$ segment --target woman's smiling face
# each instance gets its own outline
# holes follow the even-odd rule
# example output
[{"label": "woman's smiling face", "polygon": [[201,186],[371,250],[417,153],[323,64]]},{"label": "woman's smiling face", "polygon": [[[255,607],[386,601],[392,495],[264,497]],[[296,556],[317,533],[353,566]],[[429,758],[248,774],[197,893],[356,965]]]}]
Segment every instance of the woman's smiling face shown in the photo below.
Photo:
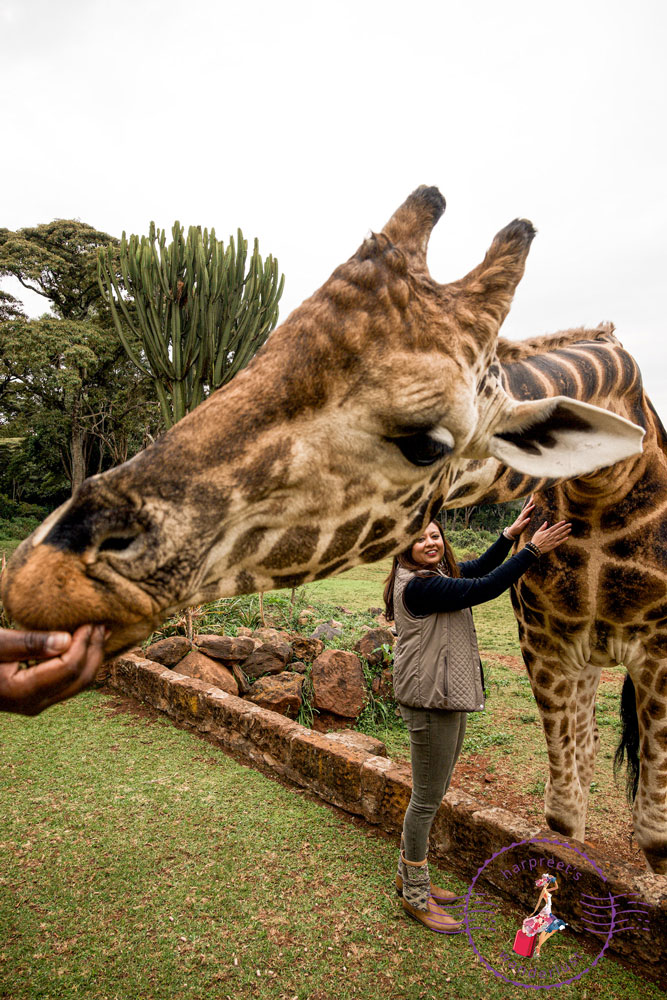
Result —
[{"label": "woman's smiling face", "polygon": [[441,562],[444,556],[444,541],[439,526],[432,521],[426,528],[420,537],[413,545],[411,551],[411,555],[412,559],[415,563],[429,567],[435,567]]}]

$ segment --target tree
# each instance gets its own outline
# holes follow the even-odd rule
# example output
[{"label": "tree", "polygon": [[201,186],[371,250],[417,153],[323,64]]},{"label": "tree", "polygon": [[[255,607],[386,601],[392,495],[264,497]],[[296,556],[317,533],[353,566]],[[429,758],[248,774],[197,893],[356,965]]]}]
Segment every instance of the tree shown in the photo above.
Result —
[{"label": "tree", "polygon": [[123,460],[146,444],[160,426],[159,413],[148,383],[130,363],[114,329],[108,308],[100,292],[97,275],[97,251],[106,247],[111,261],[117,259],[118,239],[76,220],[57,220],[14,232],[0,228],[0,275],[14,275],[23,286],[47,298],[55,315],[27,322],[16,299],[4,292],[0,298],[0,424],[10,425],[14,434],[25,436],[19,452],[13,452],[2,477],[4,489],[10,476],[12,496],[24,489],[19,471],[21,458],[30,481],[26,489],[34,490],[41,480],[45,494],[54,496],[60,492],[63,467],[73,492],[86,476]]},{"label": "tree", "polygon": [[51,302],[56,315],[64,319],[83,320],[97,316],[104,307],[97,280],[97,256],[99,248],[117,248],[119,240],[77,220],[59,220],[14,231],[0,228],[0,275],[14,275],[25,288],[45,297]]},{"label": "tree", "polygon": [[118,263],[111,248],[99,251],[99,285],[107,300],[121,341],[138,369],[152,379],[168,427],[190,412],[210,393],[231,379],[255,354],[277,322],[279,300],[284,286],[284,277],[279,277],[278,262],[270,255],[263,263],[256,239],[246,274],[247,244],[240,229],[236,245],[231,236],[226,250],[213,231],[190,226],[186,239],[183,229],[177,221],[172,228],[173,241],[167,246],[165,232],[151,223],[148,237],[121,237]]},{"label": "tree", "polygon": [[39,320],[16,320],[0,324],[0,412],[16,432],[39,438],[43,449],[47,444],[61,461],[74,492],[86,476],[116,462],[126,460],[129,450],[138,450],[143,445],[142,436],[155,429],[159,418],[156,405],[146,397],[145,384],[128,360],[114,332],[90,322],[45,317]]},{"label": "tree", "polygon": [[26,319],[21,302],[8,292],[0,290],[0,322],[3,322],[14,319]]}]

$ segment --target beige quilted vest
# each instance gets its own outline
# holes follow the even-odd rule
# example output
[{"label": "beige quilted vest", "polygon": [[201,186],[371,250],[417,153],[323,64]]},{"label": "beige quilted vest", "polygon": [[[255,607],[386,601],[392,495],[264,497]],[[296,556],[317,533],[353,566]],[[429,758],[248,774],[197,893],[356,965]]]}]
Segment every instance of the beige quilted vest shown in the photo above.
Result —
[{"label": "beige quilted vest", "polygon": [[398,638],[394,653],[393,682],[396,701],[409,707],[471,712],[485,709],[481,664],[471,610],[467,609],[450,613],[445,612],[417,618],[409,614],[403,602],[404,589],[416,574],[398,566],[394,589],[394,612]]}]

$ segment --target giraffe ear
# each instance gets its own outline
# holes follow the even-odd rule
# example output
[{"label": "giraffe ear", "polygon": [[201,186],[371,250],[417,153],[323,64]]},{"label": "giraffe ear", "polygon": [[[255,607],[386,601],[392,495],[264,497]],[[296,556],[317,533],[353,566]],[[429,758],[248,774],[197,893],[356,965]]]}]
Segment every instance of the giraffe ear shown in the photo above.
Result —
[{"label": "giraffe ear", "polygon": [[601,408],[566,397],[561,396],[518,404],[509,415],[504,415],[503,425],[494,427],[494,432],[488,443],[489,454],[520,472],[538,477],[557,478],[584,475],[641,452],[644,430],[626,419]]}]

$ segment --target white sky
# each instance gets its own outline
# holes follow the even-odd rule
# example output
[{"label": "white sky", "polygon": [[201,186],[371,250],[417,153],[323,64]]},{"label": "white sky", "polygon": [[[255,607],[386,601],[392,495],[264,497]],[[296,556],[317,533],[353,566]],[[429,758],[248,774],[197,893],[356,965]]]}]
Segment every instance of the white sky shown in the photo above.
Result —
[{"label": "white sky", "polygon": [[[212,0],[0,0],[0,80],[3,104],[2,206],[0,224],[11,229],[73,216],[112,234],[146,233],[150,219],[169,229],[174,220],[211,227],[225,240],[240,225],[246,238],[259,237],[261,253],[275,253],[286,276],[281,318],[308,296],[358,247],[369,228],[379,229],[412,189],[421,183],[436,184],[447,198],[448,210],[432,235],[429,263],[435,280],[453,281],[480,261],[495,232],[516,216],[529,217],[539,230],[504,333],[514,339],[612,319],[625,346],[638,357],[652,401],[667,419],[667,360],[663,290],[667,263],[666,46],[667,5],[661,0],[565,0],[548,4],[534,0],[340,1],[327,5],[308,0],[216,2]],[[32,316],[44,311],[43,299],[25,300]]]}]

